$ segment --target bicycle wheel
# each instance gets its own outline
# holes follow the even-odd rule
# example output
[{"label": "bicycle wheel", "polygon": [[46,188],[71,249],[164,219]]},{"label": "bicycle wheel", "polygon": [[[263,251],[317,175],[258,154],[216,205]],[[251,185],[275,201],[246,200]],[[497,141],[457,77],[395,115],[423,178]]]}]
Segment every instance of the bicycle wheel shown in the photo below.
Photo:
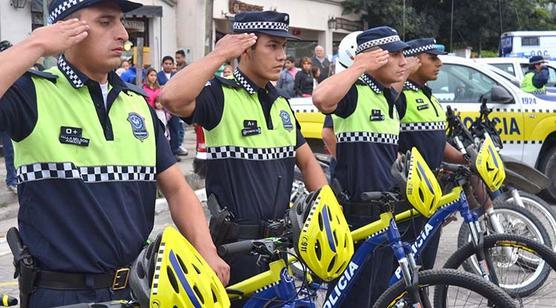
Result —
[{"label": "bicycle wheel", "polygon": [[[556,280],[556,275],[551,271],[556,269],[556,254],[549,247],[527,238],[510,234],[492,234],[484,237],[484,248],[486,257],[491,260],[487,264],[492,264],[493,268],[489,267],[489,271],[496,274],[498,285],[515,298],[523,298],[529,296],[524,302],[537,302],[551,298],[549,306],[553,306],[556,296],[552,293],[554,289],[552,285]],[[471,268],[473,273],[479,274],[478,262],[475,256],[476,250],[473,243],[469,243],[459,249],[446,261],[444,268],[458,269],[467,263],[467,268]],[[534,268],[520,261],[523,256],[540,260]],[[508,247],[511,251],[511,255],[507,255]]]},{"label": "bicycle wheel", "polygon": [[[500,223],[504,229],[504,233],[520,235],[537,241],[551,247],[551,241],[548,232],[539,219],[532,213],[528,210],[511,203],[498,204],[494,209]],[[469,228],[466,224],[462,224],[459,231],[458,238],[458,248],[461,248],[471,240]],[[484,230],[486,230],[488,234],[493,234],[494,232],[491,225],[483,214],[479,219]],[[524,262],[536,262],[532,259],[530,260],[524,260]]]},{"label": "bicycle wheel", "polygon": [[[420,289],[422,294],[429,294],[429,301],[433,292],[429,292],[429,288],[434,287],[434,307],[490,307],[489,303],[495,304],[498,307],[516,307],[511,297],[498,287],[480,277],[467,273],[449,269],[442,269],[440,270],[429,270],[419,272],[418,280]],[[406,301],[405,297],[407,293],[406,287],[404,281],[399,281],[384,292],[379,298],[373,307],[379,308],[390,307],[410,307]],[[440,291],[441,298],[436,294]]]},{"label": "bicycle wheel", "polygon": [[[552,243],[553,250],[556,251],[556,212],[551,205],[538,196],[526,192],[518,191],[525,207],[538,218],[541,223],[546,229]],[[510,192],[505,192],[494,200],[495,207],[501,204],[508,202],[512,203],[518,206]]]}]

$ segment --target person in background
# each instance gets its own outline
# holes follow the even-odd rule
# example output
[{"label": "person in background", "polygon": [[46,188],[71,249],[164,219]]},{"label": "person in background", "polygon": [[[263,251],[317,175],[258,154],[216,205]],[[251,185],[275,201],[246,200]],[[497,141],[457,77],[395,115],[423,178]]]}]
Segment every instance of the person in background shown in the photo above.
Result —
[{"label": "person in background", "polygon": [[158,82],[161,86],[165,85],[168,80],[176,73],[174,72],[173,71],[174,63],[174,59],[170,56],[164,56],[161,63],[162,67],[162,70],[158,72],[157,76]]},{"label": "person in background", "polygon": [[319,84],[318,80],[321,74],[320,68],[316,66],[312,66],[311,71],[313,78],[313,90]]},{"label": "person in background", "polygon": [[227,63],[224,67],[222,74],[222,77],[229,79],[233,79],[233,69],[232,65],[228,64]]},{"label": "person in background", "polygon": [[331,63],[328,59],[325,54],[324,48],[322,46],[318,45],[317,45],[314,50],[314,55],[311,60],[312,60],[312,64],[320,69],[321,73],[321,74],[317,81],[320,83],[320,82],[330,76],[330,67]]},{"label": "person in background", "polygon": [[546,66],[546,62],[542,56],[532,56],[529,60],[529,70],[525,74],[521,84],[521,89],[527,93],[540,94],[546,94],[546,85],[548,81],[549,77],[549,72]]},{"label": "person in background", "polygon": [[147,95],[147,102],[154,110],[155,106],[155,103],[158,98],[160,94],[160,86],[157,79],[157,73],[155,69],[153,68],[149,68],[146,73],[146,76],[143,88]]},{"label": "person in background", "polygon": [[116,68],[116,73],[119,77],[120,76],[126,71],[129,69],[130,65],[128,60],[122,60],[122,61],[119,68],[117,70]]},{"label": "person in background", "polygon": [[285,63],[284,68],[280,74],[280,77],[276,84],[276,88],[279,94],[287,98],[291,98],[295,96],[294,87],[295,79],[296,73],[297,75],[298,70],[295,66],[295,58],[292,56],[287,56]]},{"label": "person in background", "polygon": [[300,62],[301,70],[296,74],[294,84],[294,88],[295,96],[300,97],[308,97],[312,95],[313,87],[314,85],[312,71],[312,63],[311,59],[307,57],[303,57]]},{"label": "person in background", "polygon": [[176,66],[176,71],[180,71],[182,69],[187,65],[185,59],[185,51],[182,49],[178,49],[175,54]]},{"label": "person in background", "polygon": [[[5,161],[5,167],[7,172],[5,180],[6,181],[7,189],[17,195],[17,181],[16,172],[14,164],[14,154],[12,142],[10,136],[7,132],[0,131],[1,141],[3,145],[3,150]],[[2,41],[0,44],[0,53],[7,49],[13,45],[8,41]]]}]

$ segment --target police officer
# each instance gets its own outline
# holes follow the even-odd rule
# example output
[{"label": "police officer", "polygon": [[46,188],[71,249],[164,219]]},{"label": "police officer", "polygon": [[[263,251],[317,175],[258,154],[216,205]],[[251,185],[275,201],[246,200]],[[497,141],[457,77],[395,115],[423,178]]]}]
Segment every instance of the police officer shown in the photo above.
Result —
[{"label": "police officer", "polygon": [[[396,95],[391,87],[392,83],[402,83],[407,77],[407,63],[402,51],[409,46],[401,41],[395,29],[384,26],[366,30],[357,36],[357,48],[354,63],[347,69],[324,80],[313,93],[313,102],[321,112],[332,115],[337,141],[336,153],[337,161],[335,175],[350,199],[344,206],[347,220],[354,229],[379,219],[380,209],[361,202],[360,194],[369,191],[389,191],[392,187],[393,182],[390,175],[390,168],[397,156],[399,125],[399,120],[395,105]],[[376,250],[357,280],[353,290],[358,290],[348,297],[345,306],[362,307],[370,307],[387,287],[388,280],[393,270],[393,256],[390,247],[383,247]]]},{"label": "police officer", "polygon": [[[161,93],[161,101],[171,111],[204,128],[208,155],[206,185],[207,195],[215,195],[221,207],[227,207],[235,217],[235,221],[239,226],[239,239],[258,238],[262,236],[260,230],[265,228],[263,221],[282,218],[288,206],[293,181],[294,163],[298,165],[304,175],[306,185],[309,190],[316,190],[327,183],[324,175],[300,132],[297,122],[287,100],[281,96],[270,82],[277,80],[286,59],[285,48],[288,38],[295,38],[288,33],[289,14],[266,11],[241,13],[235,16],[232,35],[227,35],[218,41],[214,51],[198,61],[189,65],[170,80]],[[240,258],[231,260],[231,282],[237,282],[258,273],[255,259],[246,260]],[[213,76],[222,63],[239,57],[239,66],[233,73],[234,79],[227,79]]]},{"label": "police officer", "polygon": [[[8,130],[14,143],[16,167],[18,171],[20,209],[18,217],[20,235],[34,261],[34,266],[19,264],[22,307],[50,307],[86,302],[95,302],[130,298],[127,282],[129,267],[143,247],[153,227],[157,183],[168,200],[174,222],[226,283],[229,268],[217,255],[211,240],[202,208],[178,168],[164,136],[164,130],[138,89],[121,81],[113,70],[119,65],[124,43],[129,37],[122,23],[123,13],[142,6],[129,1],[69,0],[53,0],[49,8],[51,23],[68,20],[39,30],[12,50],[20,52],[18,61],[1,64],[11,81],[25,73],[7,91],[0,102],[0,130]],[[40,56],[61,53],[57,66],[43,73],[34,71],[25,72]]]},{"label": "police officer", "polygon": [[[411,48],[404,50],[405,57],[417,57],[420,63],[410,74],[403,87],[403,91],[396,102],[397,109],[400,116],[399,152],[404,153],[414,147],[418,149],[429,166],[433,170],[437,169],[443,160],[461,164],[466,163],[461,153],[456,149],[446,142],[445,124],[446,120],[445,112],[437,99],[432,94],[432,90],[425,84],[429,81],[437,79],[442,63],[438,55],[447,54],[437,47],[436,42],[433,38],[423,38],[406,42]],[[434,265],[440,234],[438,232],[430,241],[421,258],[424,269],[431,269]],[[406,235],[413,241],[419,233],[426,220],[423,216],[414,220],[415,224]]]},{"label": "police officer", "polygon": [[548,81],[549,75],[548,69],[545,64],[546,62],[542,56],[532,56],[529,60],[529,70],[525,74],[522,81],[521,85],[521,89],[527,93],[540,94],[546,94],[546,85]]}]

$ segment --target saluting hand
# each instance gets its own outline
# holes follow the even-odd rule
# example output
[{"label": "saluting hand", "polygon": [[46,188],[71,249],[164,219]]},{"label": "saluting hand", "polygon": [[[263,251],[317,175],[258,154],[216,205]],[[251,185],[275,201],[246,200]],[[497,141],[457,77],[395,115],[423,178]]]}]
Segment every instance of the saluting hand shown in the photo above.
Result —
[{"label": "saluting hand", "polygon": [[217,42],[214,52],[221,54],[227,60],[235,59],[241,55],[244,51],[252,46],[256,44],[257,36],[252,33],[243,33],[241,34],[230,34],[225,36]]},{"label": "saluting hand", "polygon": [[383,50],[379,48],[366,52],[361,53],[355,56],[354,65],[357,63],[365,67],[365,72],[373,71],[378,69],[383,66],[388,62],[389,55],[388,51]]},{"label": "saluting hand", "polygon": [[38,43],[43,49],[43,56],[49,56],[56,55],[82,41],[88,36],[89,27],[86,22],[75,19],[69,19],[71,20],[61,21],[54,24],[39,28],[33,31],[29,39]]},{"label": "saluting hand", "polygon": [[408,76],[418,71],[421,65],[420,59],[417,57],[406,57],[406,59],[407,65],[406,63],[407,76]]}]

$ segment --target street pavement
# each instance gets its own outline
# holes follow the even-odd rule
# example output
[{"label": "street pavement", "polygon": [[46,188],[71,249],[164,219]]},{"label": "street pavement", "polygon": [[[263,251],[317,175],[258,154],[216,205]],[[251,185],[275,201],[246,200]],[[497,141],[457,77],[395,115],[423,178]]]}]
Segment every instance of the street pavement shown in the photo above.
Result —
[{"label": "street pavement", "polygon": [[[18,296],[17,282],[13,277],[13,267],[12,263],[13,259],[5,240],[6,231],[11,227],[17,225],[17,204],[14,197],[8,194],[0,193],[0,294],[7,294],[16,297]],[[178,165],[201,200],[206,200],[202,181],[194,176],[192,170],[192,165],[195,143],[195,138],[193,130],[188,127],[184,144],[190,154],[186,157],[182,157],[182,161],[178,163]],[[462,220],[460,217],[457,221],[449,224],[443,229],[436,263],[436,267],[441,267],[448,258],[451,255],[456,251],[457,243],[457,236]],[[556,307],[556,295],[552,294],[546,290],[556,290],[556,274],[552,273],[543,288],[543,297],[533,303],[527,303],[522,307]],[[158,199],[155,211],[155,226],[149,238],[154,238],[165,226],[173,224],[172,222],[165,199]],[[5,171],[2,157],[0,164],[0,179],[4,177]],[[4,181],[0,182],[0,191],[7,191]],[[205,209],[208,218],[208,212],[205,205]]]}]

